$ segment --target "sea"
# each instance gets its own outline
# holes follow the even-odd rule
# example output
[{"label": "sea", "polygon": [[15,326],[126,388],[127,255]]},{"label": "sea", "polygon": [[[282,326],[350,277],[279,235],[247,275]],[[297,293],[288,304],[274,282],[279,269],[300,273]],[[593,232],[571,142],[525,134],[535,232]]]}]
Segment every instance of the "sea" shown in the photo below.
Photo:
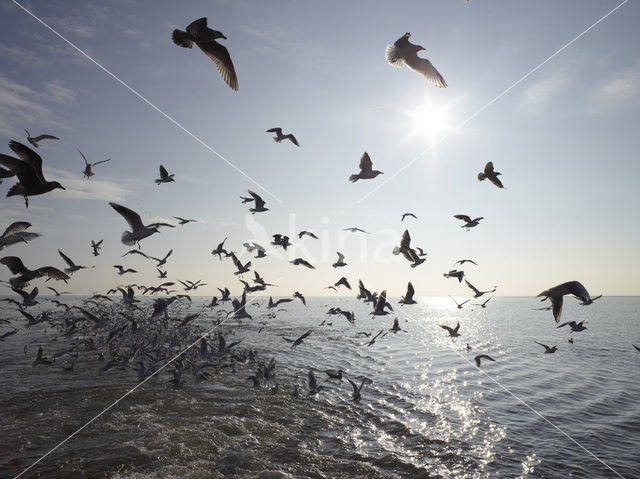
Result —
[{"label": "sea", "polygon": [[[419,298],[418,304],[401,306],[391,297],[392,313],[371,317],[372,306],[352,297],[313,297],[290,302],[268,311],[265,296],[248,300],[247,310],[253,318],[238,320],[226,315],[230,303],[207,309],[210,298],[194,297],[192,303],[169,310],[169,319],[182,319],[191,311],[203,314],[187,326],[197,336],[205,333],[214,346],[221,334],[244,361],[227,357],[202,381],[185,372],[182,385],[172,382],[173,363],[141,381],[132,366],[102,370],[109,358],[100,356],[100,350],[78,347],[86,338],[63,334],[47,322],[25,327],[26,320],[10,305],[2,302],[0,335],[18,329],[0,342],[0,478],[251,478],[260,477],[333,478],[640,478],[640,350],[640,303],[639,297],[604,297],[585,307],[567,296],[561,321],[585,321],[585,331],[571,332],[569,326],[558,328],[551,311],[535,309],[546,306],[534,297],[494,297],[482,308],[485,297],[470,301],[459,310],[449,297]],[[77,357],[59,356],[50,364],[33,364],[40,345],[47,358],[76,345]],[[255,387],[251,375],[274,359],[273,380]],[[43,297],[38,305],[27,309],[33,315],[49,309],[58,317],[68,314]],[[333,307],[354,312],[355,322],[326,312]],[[309,395],[308,372],[313,371],[321,391]],[[351,379],[359,387],[365,377],[360,401],[353,401]],[[79,306],[84,298],[64,296],[56,299]],[[329,378],[326,369],[343,370],[343,380]],[[441,325],[454,327],[459,323],[458,337],[451,337]],[[477,367],[474,356],[487,354],[495,361],[483,360]],[[289,341],[307,332],[311,332],[298,346]],[[558,348],[550,355],[537,342]],[[390,331],[396,317],[400,331]],[[148,308],[153,299],[146,299],[140,305]],[[196,342],[179,347],[200,347]]]}]

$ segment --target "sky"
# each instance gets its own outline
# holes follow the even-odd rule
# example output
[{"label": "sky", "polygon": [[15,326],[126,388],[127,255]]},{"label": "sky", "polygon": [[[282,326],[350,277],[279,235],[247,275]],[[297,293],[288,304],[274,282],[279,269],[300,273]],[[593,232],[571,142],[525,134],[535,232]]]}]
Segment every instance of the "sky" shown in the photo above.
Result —
[{"label": "sky", "polygon": [[[155,264],[140,256],[120,257],[130,249],[119,241],[127,223],[107,204],[112,200],[138,212],[145,223],[182,217],[199,221],[166,229],[142,241],[142,251],[158,258],[173,250],[166,266],[170,280],[203,280],[198,294],[213,295],[227,285],[235,296],[243,291],[232,264],[210,255],[221,241],[275,286],[266,293],[285,297],[297,290],[306,295],[356,295],[355,291],[323,289],[345,276],[355,289],[360,278],[369,289],[399,296],[411,280],[418,296],[470,296],[466,284],[442,277],[458,259],[473,259],[479,266],[464,264],[467,279],[481,290],[497,287],[496,295],[533,296],[563,281],[580,280],[592,295],[640,295],[639,152],[640,98],[639,3],[614,1],[425,1],[277,2],[241,1],[145,2],[19,2],[1,0],[0,35],[0,152],[10,154],[9,139],[27,143],[24,131],[61,137],[40,143],[46,179],[60,181],[67,189],[31,198],[28,210],[21,197],[5,197],[11,178],[0,184],[0,229],[15,221],[29,221],[42,237],[0,252],[21,257],[28,267],[65,266],[57,250],[92,268],[74,273],[68,285],[52,286],[83,295],[130,283],[157,285]],[[222,32],[238,76],[239,91],[230,90],[203,52],[180,48],[171,42],[171,31],[207,16],[209,27]],[[394,69],[385,61],[384,48],[407,32],[449,85],[440,90],[409,68]],[[426,262],[416,268],[391,252],[405,229],[428,254]],[[348,182],[365,150],[383,174],[372,180]],[[250,189],[261,195],[270,211],[251,215],[240,199]],[[504,190],[476,178],[489,160],[502,175]],[[295,135],[301,146],[274,142],[265,130],[278,126]],[[252,240],[268,248],[268,258],[254,259],[241,245]],[[295,245],[285,252],[267,244],[275,233],[287,234]],[[479,226],[467,232],[453,215],[484,216]],[[85,180],[79,148],[90,162],[112,159],[95,167],[95,176]],[[155,185],[160,163],[175,175],[175,183]],[[91,256],[90,241],[104,239],[101,256]],[[137,274],[117,276],[114,263],[139,270]],[[287,262],[301,256],[316,267],[313,271]],[[338,250],[345,255],[346,268],[332,268]],[[301,230],[313,231],[320,239],[296,238]],[[371,234],[343,232],[354,225]],[[43,294],[50,283],[35,281]],[[407,211],[418,217],[400,220]],[[3,266],[0,280],[11,275]]]}]

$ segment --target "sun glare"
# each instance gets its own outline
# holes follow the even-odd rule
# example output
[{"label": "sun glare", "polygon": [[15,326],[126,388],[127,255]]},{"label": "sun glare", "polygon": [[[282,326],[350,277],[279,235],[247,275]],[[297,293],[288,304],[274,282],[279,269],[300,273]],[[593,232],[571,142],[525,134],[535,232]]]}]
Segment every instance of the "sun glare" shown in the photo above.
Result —
[{"label": "sun glare", "polygon": [[423,101],[407,112],[412,121],[411,136],[413,138],[420,136],[426,136],[431,142],[436,141],[445,133],[453,129],[449,119],[449,106],[437,104],[425,97]]}]

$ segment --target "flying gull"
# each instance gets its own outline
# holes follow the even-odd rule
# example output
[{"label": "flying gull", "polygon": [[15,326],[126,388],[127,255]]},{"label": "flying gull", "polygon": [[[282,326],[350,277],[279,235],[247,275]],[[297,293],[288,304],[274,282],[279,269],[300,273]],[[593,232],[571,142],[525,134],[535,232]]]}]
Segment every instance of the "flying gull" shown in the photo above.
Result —
[{"label": "flying gull", "polygon": [[493,164],[491,161],[486,164],[483,172],[478,173],[477,177],[479,181],[482,181],[489,178],[489,181],[499,188],[504,188],[503,184],[497,176],[502,174],[499,172],[495,172]]},{"label": "flying gull", "polygon": [[132,231],[124,231],[121,237],[121,242],[126,245],[131,246],[138,244],[141,240],[150,236],[155,233],[159,233],[158,227],[153,225],[143,225],[140,216],[132,210],[116,203],[110,201],[109,205],[121,215],[127,222]]},{"label": "flying gull", "polygon": [[162,164],[159,168],[160,178],[156,179],[155,182],[158,186],[162,183],[175,182],[174,176],[176,175],[172,174],[169,174],[168,172]]},{"label": "flying gull", "polygon": [[59,138],[55,136],[46,134],[43,134],[36,137],[32,137],[29,132],[29,131],[25,129],[25,131],[27,134],[27,140],[32,144],[34,148],[38,148],[39,147],[38,142],[43,141],[41,140],[48,139],[59,140]]},{"label": "flying gull", "polygon": [[66,190],[58,181],[46,181],[42,171],[42,158],[36,153],[28,147],[18,142],[12,140],[9,143],[10,148],[17,154],[19,158],[12,157],[4,154],[0,154],[0,163],[7,168],[17,176],[19,182],[13,185],[7,192],[7,197],[11,196],[20,195],[24,197],[26,206],[28,209],[28,197],[38,195],[45,194],[57,188]]},{"label": "flying gull", "polygon": [[277,135],[273,138],[274,141],[279,143],[287,139],[297,146],[300,146],[297,140],[293,134],[291,134],[283,135],[282,130],[281,128],[277,127],[268,130],[265,132],[274,133]]},{"label": "flying gull", "polygon": [[562,313],[563,299],[563,295],[571,294],[586,303],[591,302],[591,298],[585,287],[579,281],[569,281],[548,289],[540,293],[537,297],[543,297],[542,302],[550,298],[555,321],[558,322]]},{"label": "flying gull", "polygon": [[207,18],[203,17],[193,22],[186,27],[186,31],[182,31],[177,29],[173,30],[172,39],[175,44],[184,48],[191,48],[194,42],[214,63],[223,79],[229,87],[236,91],[238,90],[238,82],[235,70],[230,56],[226,47],[214,41],[220,38],[227,39],[220,31],[213,30],[207,27]]},{"label": "flying gull", "polygon": [[360,179],[372,179],[383,173],[382,171],[372,169],[372,161],[367,152],[364,152],[360,160],[359,167],[360,171],[359,173],[350,175],[349,181],[354,182],[358,181]]},{"label": "flying gull", "polygon": [[387,46],[385,52],[386,59],[391,66],[398,68],[405,64],[414,71],[421,74],[435,86],[441,88],[447,87],[445,80],[435,68],[428,59],[422,58],[417,55],[420,50],[426,50],[422,46],[413,44],[408,41],[411,35],[408,31],[392,45]]},{"label": "flying gull", "polygon": [[78,151],[82,157],[85,163],[85,168],[83,172],[84,177],[88,179],[94,175],[93,171],[93,167],[99,164],[104,163],[110,161],[110,158],[105,160],[100,161],[95,163],[89,163],[83,153],[78,149]]}]

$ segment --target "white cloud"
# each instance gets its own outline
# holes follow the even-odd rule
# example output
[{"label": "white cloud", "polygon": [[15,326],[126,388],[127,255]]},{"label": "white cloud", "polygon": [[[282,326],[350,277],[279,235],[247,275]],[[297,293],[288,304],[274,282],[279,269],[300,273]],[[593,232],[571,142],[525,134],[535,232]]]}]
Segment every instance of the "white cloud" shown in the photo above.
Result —
[{"label": "white cloud", "polygon": [[0,56],[8,58],[24,66],[36,68],[44,68],[48,62],[44,59],[33,52],[17,46],[12,45],[0,44]]},{"label": "white cloud", "polygon": [[599,94],[604,100],[615,101],[627,101],[640,96],[640,66],[635,66],[616,73],[610,80],[599,89]]},{"label": "white cloud", "polygon": [[71,172],[55,168],[47,168],[45,164],[44,172],[49,181],[58,181],[64,186],[66,190],[55,190],[50,194],[57,199],[85,199],[122,202],[129,196],[130,187],[121,180],[97,179],[94,177],[90,179],[82,178],[81,171],[76,172]]},{"label": "white cloud", "polygon": [[65,103],[70,103],[74,102],[76,97],[75,93],[61,84],[63,83],[59,80],[55,80],[44,84],[44,93],[49,101],[60,104]]},{"label": "white cloud", "polygon": [[568,82],[568,75],[564,72],[557,72],[550,77],[547,77],[529,86],[524,93],[523,98],[523,106],[528,110],[534,112],[538,112],[547,106],[552,99]]}]

